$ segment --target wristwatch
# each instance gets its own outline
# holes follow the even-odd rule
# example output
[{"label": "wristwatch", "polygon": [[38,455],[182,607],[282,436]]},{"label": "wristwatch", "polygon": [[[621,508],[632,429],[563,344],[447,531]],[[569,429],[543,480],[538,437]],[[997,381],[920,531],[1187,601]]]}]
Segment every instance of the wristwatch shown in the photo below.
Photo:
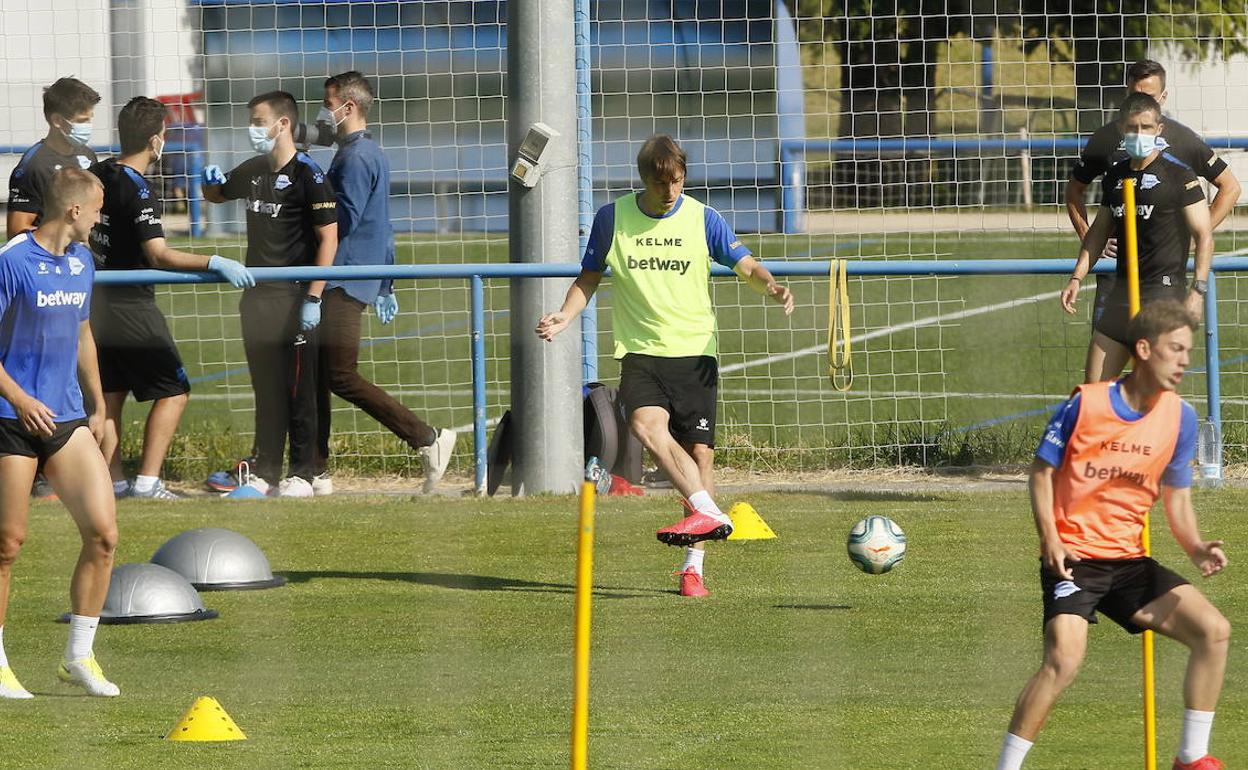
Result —
[{"label": "wristwatch", "polygon": [[311,295],[307,295],[305,298],[305,302],[318,305],[321,304],[322,300],[321,296]]},{"label": "wristwatch", "polygon": [[1195,280],[1192,286],[1193,290],[1198,294],[1202,296],[1206,296],[1208,289],[1208,284],[1207,280]]}]

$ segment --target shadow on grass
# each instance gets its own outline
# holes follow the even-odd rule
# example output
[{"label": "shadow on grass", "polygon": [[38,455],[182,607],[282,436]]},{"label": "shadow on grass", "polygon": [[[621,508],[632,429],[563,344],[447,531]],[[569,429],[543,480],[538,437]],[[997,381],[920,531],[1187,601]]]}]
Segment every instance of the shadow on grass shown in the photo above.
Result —
[{"label": "shadow on grass", "polygon": [[966,497],[929,492],[912,492],[900,490],[843,490],[829,491],[816,489],[800,490],[786,490],[770,491],[775,494],[788,494],[823,497],[842,502],[888,502],[911,503],[950,502],[964,501]]},{"label": "shadow on grass", "polygon": [[771,607],[778,609],[811,610],[849,610],[853,607],[849,605],[827,604],[778,604]]},{"label": "shadow on grass", "polygon": [[[398,572],[321,570],[317,571],[283,571],[276,573],[285,577],[289,583],[302,583],[323,579],[346,579],[396,581],[460,590],[481,591],[498,591],[573,594],[576,587],[570,584],[541,582],[503,577],[463,574],[426,572]],[[597,598],[617,599],[636,598],[645,598],[669,592],[659,589],[619,588],[594,585],[593,595]]]}]

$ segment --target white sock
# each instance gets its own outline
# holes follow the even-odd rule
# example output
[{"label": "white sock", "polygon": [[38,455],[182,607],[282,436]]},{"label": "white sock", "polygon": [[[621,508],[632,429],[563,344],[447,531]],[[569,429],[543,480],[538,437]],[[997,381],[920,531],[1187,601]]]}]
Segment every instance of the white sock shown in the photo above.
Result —
[{"label": "white sock", "polygon": [[8,666],[8,661],[3,644],[3,626],[0,626],[0,667]]},{"label": "white sock", "polygon": [[124,480],[113,482],[113,487],[115,494],[125,493],[130,487],[129,482]]},{"label": "white sock", "polygon": [[1210,735],[1215,712],[1185,709],[1181,733],[1180,746],[1178,752],[1178,759],[1184,763],[1193,762],[1207,755]]},{"label": "white sock", "polygon": [[1021,770],[1024,758],[1034,743],[1024,739],[1012,733],[1007,733],[1004,742],[996,770]]},{"label": "white sock", "polygon": [[731,521],[719,508],[706,490],[700,490],[691,494],[688,498],[689,505],[697,511],[725,522]]},{"label": "white sock", "polygon": [[70,620],[70,630],[69,637],[65,652],[65,661],[73,662],[87,658],[92,654],[93,643],[99,621],[98,617],[84,616],[73,614]]},{"label": "white sock", "polygon": [[153,476],[137,475],[134,482],[134,487],[135,491],[143,493],[151,491],[156,485],[159,480],[159,476]]},{"label": "white sock", "polygon": [[682,573],[691,568],[699,575],[703,575],[703,564],[706,550],[689,547],[685,548],[685,560],[680,570]]}]

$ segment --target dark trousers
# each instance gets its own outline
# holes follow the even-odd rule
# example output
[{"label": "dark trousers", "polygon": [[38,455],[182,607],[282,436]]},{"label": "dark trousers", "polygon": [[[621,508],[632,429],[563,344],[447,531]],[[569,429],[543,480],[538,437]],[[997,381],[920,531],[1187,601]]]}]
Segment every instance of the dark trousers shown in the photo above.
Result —
[{"label": "dark trousers", "polygon": [[318,417],[317,439],[318,471],[324,471],[329,455],[329,438],[331,430],[331,392],[356,406],[379,422],[414,449],[432,444],[436,437],[435,430],[386,392],[361,376],[358,371],[358,360],[362,314],[366,306],[338,287],[324,293],[322,305],[322,318],[319,330]]},{"label": "dark trousers", "polygon": [[317,333],[300,331],[300,314],[306,290],[299,284],[264,284],[244,291],[239,307],[242,335],[255,400],[255,466],[251,471],[273,484],[282,478],[283,452],[289,434],[289,475],[311,479],[315,474],[315,440],[317,425]]}]

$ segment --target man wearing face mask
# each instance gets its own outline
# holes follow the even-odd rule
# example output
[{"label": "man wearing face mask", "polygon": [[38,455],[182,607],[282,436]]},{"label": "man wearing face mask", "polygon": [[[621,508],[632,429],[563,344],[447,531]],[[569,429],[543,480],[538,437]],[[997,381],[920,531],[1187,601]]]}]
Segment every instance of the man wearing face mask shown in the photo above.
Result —
[{"label": "man wearing face mask", "polygon": [[[1213,238],[1209,208],[1195,171],[1158,145],[1163,128],[1159,103],[1147,94],[1135,93],[1128,96],[1119,110],[1119,125],[1128,157],[1112,166],[1103,178],[1103,201],[1095,220],[1083,240],[1074,271],[1060,297],[1061,307],[1073,315],[1081,281],[1085,278],[1111,237],[1124,241],[1125,215],[1123,200],[1123,179],[1134,178],[1135,188],[1140,300],[1142,307],[1156,300],[1169,298],[1182,301],[1189,312],[1199,319],[1213,253]],[[1101,379],[1114,379],[1130,358],[1131,342],[1126,333],[1129,317],[1125,260],[1118,260],[1115,286],[1094,318],[1088,360],[1101,360]],[[1196,242],[1194,282],[1189,292],[1186,280],[1186,265],[1192,239]]]},{"label": "man wearing face mask", "polygon": [[[165,318],[155,301],[154,285],[116,286],[98,286],[92,302],[91,323],[98,351],[106,411],[102,451],[109,462],[115,495],[174,500],[179,496],[166,489],[160,479],[161,466],[188,400],[190,385]],[[159,159],[163,150],[167,107],[154,99],[136,96],[121,109],[117,122],[122,154],[91,166],[91,170],[104,185],[105,199],[100,222],[92,229],[90,243],[101,270],[157,268],[171,270],[216,271],[237,288],[256,285],[251,273],[238,262],[218,256],[193,254],[169,248],[163,233],[161,201],[142,174]],[[120,455],[121,417],[126,397],[132,392],[137,401],[153,401],[145,426],[142,456],[133,486],[125,479]]]},{"label": "man wearing face mask", "polygon": [[89,145],[92,137],[94,109],[101,96],[90,87],[75,78],[65,77],[45,88],[43,94],[43,113],[49,127],[46,137],[27,150],[11,174],[10,189],[6,226],[8,240],[38,225],[43,207],[45,193],[53,175],[62,168],[88,169],[96,160],[96,155]]},{"label": "man wearing face mask", "polygon": [[[243,341],[255,399],[255,461],[251,486],[266,495],[271,483],[281,478],[286,440],[289,435],[290,474],[278,484],[279,496],[306,497],[314,494],[311,483],[316,471],[317,389],[317,337],[325,281],[296,282],[274,281],[246,290],[239,305]],[[247,137],[258,156],[244,162],[226,175],[214,164],[204,168],[204,198],[211,202],[246,199],[247,267],[331,266],[338,245],[336,199],[326,175],[309,156],[296,150],[291,131],[298,118],[297,105],[290,93],[275,91],[256,96],[249,102],[250,118]]]},{"label": "man wearing face mask", "polygon": [[[316,494],[332,493],[332,483],[326,474],[331,426],[330,391],[360,408],[421,454],[425,471],[423,492],[432,491],[447,469],[456,438],[454,430],[433,428],[399,402],[358,373],[358,358],[362,313],[370,303],[382,324],[389,324],[399,311],[391,280],[328,281],[322,305],[318,414],[318,475],[313,484]],[[339,243],[334,265],[394,265],[394,241],[388,209],[389,163],[367,128],[367,118],[374,100],[373,88],[362,74],[352,70],[329,78],[325,83],[324,102],[316,122],[333,126],[339,148],[328,171],[337,199]]]},{"label": "man wearing face mask", "polygon": [[[1217,192],[1209,207],[1214,230],[1230,213],[1240,196],[1241,187],[1233,172],[1195,132],[1172,118],[1165,118],[1157,141],[1166,152],[1191,168],[1197,175],[1211,184]],[[1096,131],[1085,146],[1066,186],[1065,199],[1068,216],[1081,241],[1088,232],[1089,222],[1084,201],[1087,187],[1118,161],[1126,158],[1119,121],[1115,119]],[[1166,101],[1166,71],[1160,63],[1150,60],[1140,60],[1128,67],[1126,82],[1128,94],[1141,93],[1150,95],[1163,107]],[[1085,382],[1092,382],[1112,378],[1114,373],[1103,371],[1104,361],[1096,347],[1089,348],[1089,357],[1085,365]],[[1099,273],[1096,277],[1097,290],[1093,313],[1094,317],[1102,313],[1114,285],[1115,275]],[[1117,239],[1111,237],[1102,256],[1113,258],[1117,253]]]},{"label": "man wearing face mask", "polygon": [[[96,160],[96,155],[89,145],[93,131],[92,121],[95,106],[100,100],[100,95],[89,86],[72,77],[63,77],[43,90],[43,113],[49,128],[45,138],[26,151],[11,174],[6,227],[8,240],[40,224],[46,190],[56,172],[63,168],[88,169]],[[56,499],[50,486],[40,471],[32,488],[34,497]]]}]

